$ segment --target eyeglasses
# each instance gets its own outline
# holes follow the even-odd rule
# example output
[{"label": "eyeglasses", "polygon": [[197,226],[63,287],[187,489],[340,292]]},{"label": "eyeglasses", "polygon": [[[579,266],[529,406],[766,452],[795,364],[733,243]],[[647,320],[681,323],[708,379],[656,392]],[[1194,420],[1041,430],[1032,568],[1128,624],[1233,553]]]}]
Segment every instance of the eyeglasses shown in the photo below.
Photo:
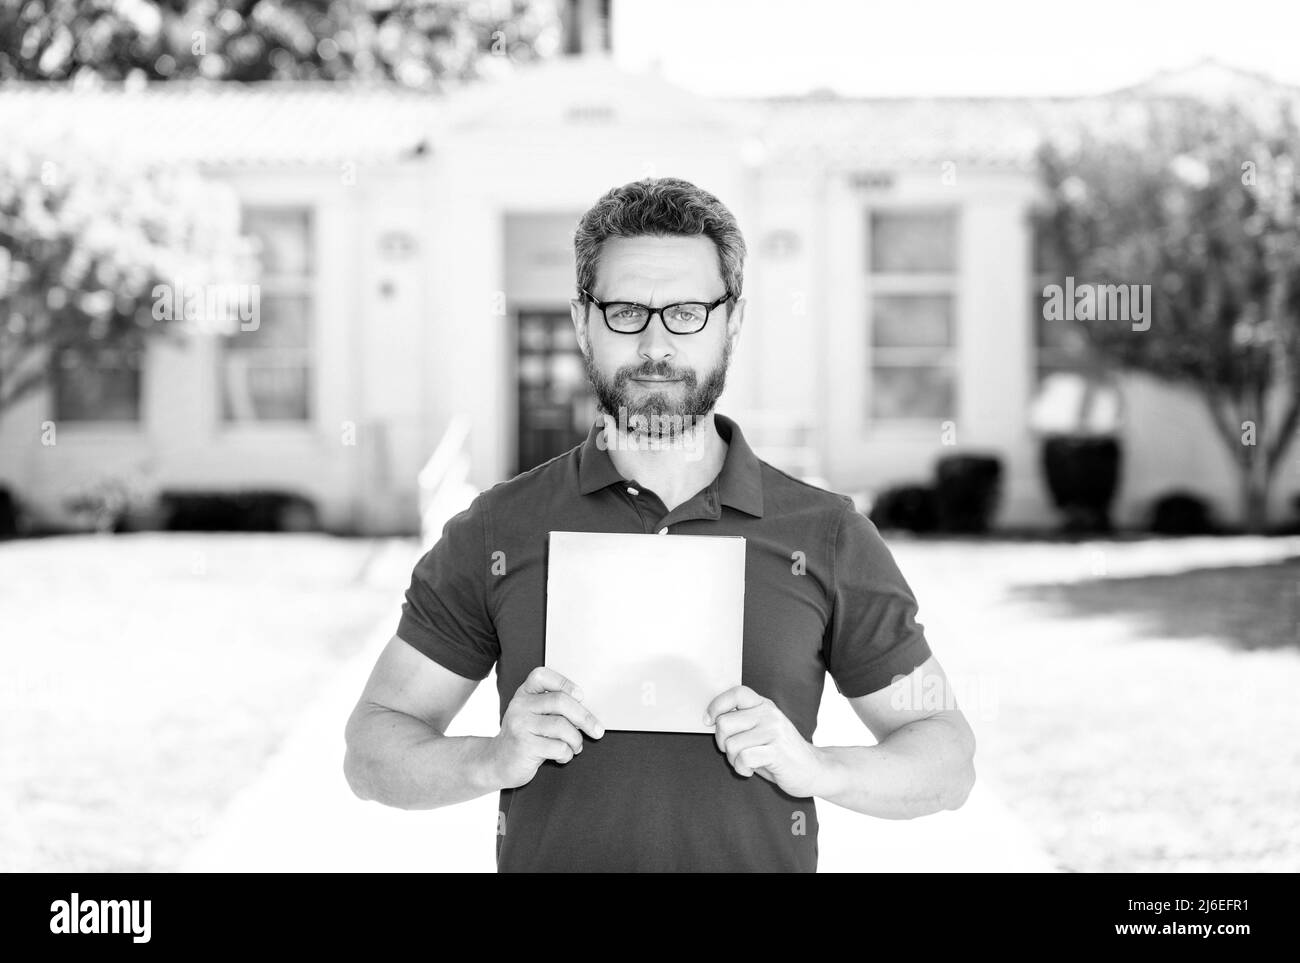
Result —
[{"label": "eyeglasses", "polygon": [[623,334],[637,334],[646,329],[652,316],[658,313],[667,329],[672,333],[682,335],[697,333],[704,328],[712,310],[731,298],[729,291],[712,303],[694,302],[682,302],[655,308],[634,302],[618,301],[600,302],[584,289],[580,289],[582,294],[601,311],[607,327],[613,332]]}]

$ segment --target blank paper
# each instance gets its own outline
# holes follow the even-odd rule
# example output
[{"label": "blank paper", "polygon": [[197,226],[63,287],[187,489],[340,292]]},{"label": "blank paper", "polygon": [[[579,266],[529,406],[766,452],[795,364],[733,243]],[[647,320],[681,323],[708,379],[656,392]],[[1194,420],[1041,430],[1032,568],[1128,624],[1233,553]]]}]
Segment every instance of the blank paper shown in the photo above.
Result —
[{"label": "blank paper", "polygon": [[572,680],[583,690],[583,702],[609,730],[711,733],[702,716],[714,696],[741,683],[743,637],[745,541],[743,537],[589,533],[551,531],[548,564],[545,664]]}]

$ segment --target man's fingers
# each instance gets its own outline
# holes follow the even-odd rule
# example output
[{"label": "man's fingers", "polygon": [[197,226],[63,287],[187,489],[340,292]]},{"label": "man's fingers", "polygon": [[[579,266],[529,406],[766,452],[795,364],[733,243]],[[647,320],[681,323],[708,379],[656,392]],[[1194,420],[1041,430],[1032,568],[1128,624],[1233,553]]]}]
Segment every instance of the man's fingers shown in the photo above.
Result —
[{"label": "man's fingers", "polygon": [[572,725],[585,731],[594,738],[601,738],[604,733],[603,724],[587,709],[568,694],[561,692],[548,692],[534,697],[529,706],[534,713],[561,716],[568,720]]},{"label": "man's fingers", "polygon": [[775,749],[770,745],[760,745],[745,748],[737,754],[733,763],[733,767],[738,774],[747,777],[752,776],[755,772],[769,764],[773,759]]},{"label": "man's fingers", "polygon": [[572,760],[575,754],[571,746],[566,742],[560,739],[555,739],[537,736],[534,744],[536,752],[541,759],[551,759],[563,764]]},{"label": "man's fingers", "polygon": [[759,723],[760,717],[758,713],[747,710],[733,710],[719,716],[715,724],[715,743],[721,751],[725,751],[727,741],[738,733],[753,729]]},{"label": "man's fingers", "polygon": [[[750,760],[752,754],[767,750],[771,741],[770,734],[752,728],[732,736],[726,741],[724,749],[729,762],[741,775],[749,776],[756,767]],[[764,761],[757,764],[764,765]]]},{"label": "man's fingers", "polygon": [[582,751],[583,743],[582,735],[569,720],[561,716],[553,715],[534,715],[530,717],[530,729],[534,734],[545,738],[562,741],[569,745],[575,754]]},{"label": "man's fingers", "polygon": [[522,691],[533,694],[538,694],[550,691],[564,692],[576,699],[581,700],[583,696],[580,688],[573,682],[555,670],[545,666],[537,666],[528,675],[520,687]]},{"label": "man's fingers", "polygon": [[720,714],[737,709],[755,708],[767,701],[752,689],[744,685],[740,685],[727,690],[715,697],[709,704],[705,711],[706,724],[712,724]]}]

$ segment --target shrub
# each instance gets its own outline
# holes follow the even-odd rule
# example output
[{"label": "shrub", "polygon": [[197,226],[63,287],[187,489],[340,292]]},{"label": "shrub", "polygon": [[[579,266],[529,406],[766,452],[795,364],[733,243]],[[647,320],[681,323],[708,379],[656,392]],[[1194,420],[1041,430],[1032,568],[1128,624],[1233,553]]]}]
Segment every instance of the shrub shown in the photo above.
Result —
[{"label": "shrub", "polygon": [[1194,535],[1211,533],[1215,530],[1209,503],[1203,498],[1188,491],[1174,491],[1161,496],[1153,501],[1150,518],[1149,528],[1152,532],[1169,535]]},{"label": "shrub", "polygon": [[272,490],[245,490],[230,492],[195,491],[167,491],[161,497],[165,529],[174,530],[211,531],[310,531],[319,528],[319,517],[313,502],[297,493]]},{"label": "shrub", "polygon": [[18,508],[15,498],[7,487],[0,486],[0,537],[4,537],[16,535],[18,531]]},{"label": "shrub", "polygon": [[934,531],[937,526],[937,502],[935,490],[925,485],[910,484],[886,488],[875,500],[869,517],[879,529],[899,529],[919,533]]},{"label": "shrub", "polygon": [[124,531],[129,516],[133,513],[146,510],[155,495],[146,480],[141,475],[123,474],[99,476],[74,488],[64,497],[64,507],[76,518],[78,523],[100,532]]}]

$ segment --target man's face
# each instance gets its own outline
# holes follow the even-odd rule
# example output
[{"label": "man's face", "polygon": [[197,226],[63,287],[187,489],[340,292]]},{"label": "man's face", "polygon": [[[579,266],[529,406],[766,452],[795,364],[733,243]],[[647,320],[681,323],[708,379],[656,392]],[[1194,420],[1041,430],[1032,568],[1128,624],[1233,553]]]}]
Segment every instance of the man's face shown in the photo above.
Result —
[{"label": "man's face", "polygon": [[[630,424],[648,426],[658,423],[671,438],[680,426],[689,427],[713,409],[724,387],[726,371],[742,321],[743,299],[730,307],[725,303],[712,310],[702,331],[682,336],[668,331],[657,313],[639,335],[609,331],[598,307],[575,299],[570,303],[584,364],[601,409],[618,420],[623,409]],[[719,274],[716,247],[708,237],[643,236],[631,238],[611,238],[603,242],[592,295],[600,301],[632,301],[655,307],[686,301],[710,303],[722,296],[726,287]]]}]

